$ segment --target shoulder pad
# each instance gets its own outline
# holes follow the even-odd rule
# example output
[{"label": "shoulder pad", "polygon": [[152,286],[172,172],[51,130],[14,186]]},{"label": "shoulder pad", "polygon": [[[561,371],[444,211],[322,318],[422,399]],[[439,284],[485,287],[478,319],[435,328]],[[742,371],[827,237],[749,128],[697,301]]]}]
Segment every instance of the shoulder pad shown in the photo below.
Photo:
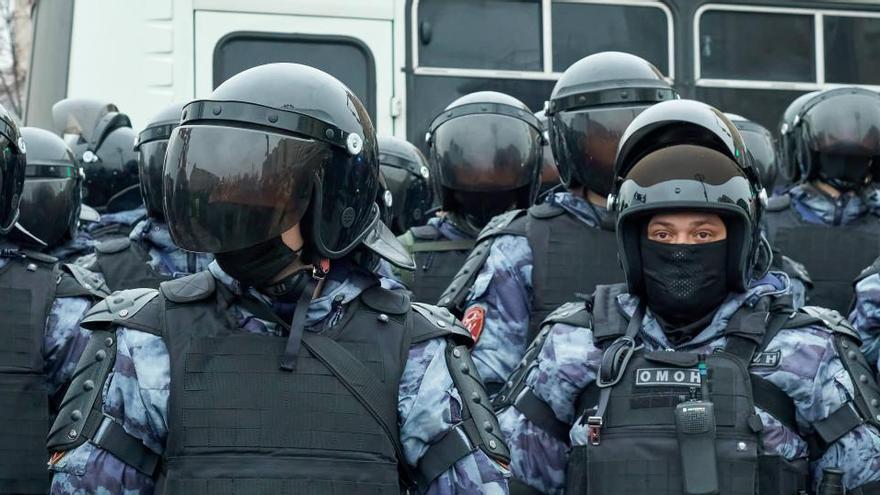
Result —
[{"label": "shoulder pad", "polygon": [[[519,209],[509,211],[494,217],[489,222],[480,233],[477,238],[478,243],[495,236],[506,234],[516,234],[517,232],[507,230],[511,223],[518,218],[526,214],[526,210]],[[521,235],[525,235],[524,229]]]},{"label": "shoulder pad", "polygon": [[431,225],[422,225],[424,226],[411,227],[410,230],[411,234],[417,239],[431,240],[435,240],[440,238],[440,233],[438,229]]},{"label": "shoulder pad", "polygon": [[833,333],[843,335],[856,341],[860,347],[861,340],[857,332],[848,320],[835,310],[814,306],[806,306],[800,309],[808,315],[817,319],[819,323],[831,330]]},{"label": "shoulder pad", "polygon": [[113,293],[109,296],[91,308],[81,322],[82,327],[92,331],[109,330],[114,324],[133,328],[158,335],[161,331],[159,296],[159,291],[152,289],[131,289]]},{"label": "shoulder pad", "polygon": [[106,240],[99,242],[95,247],[96,251],[103,254],[111,254],[120,252],[128,248],[131,242],[127,237],[120,237]]},{"label": "shoulder pad", "polygon": [[394,291],[385,289],[380,286],[376,285],[363,291],[360,296],[361,301],[369,307],[379,312],[398,315],[406,313],[410,306],[410,301],[409,297],[405,291],[401,290]]},{"label": "shoulder pad", "polygon": [[877,258],[870,266],[862,270],[855,280],[855,284],[875,274],[880,273],[880,258]]},{"label": "shoulder pad", "polygon": [[775,212],[782,211],[790,207],[791,203],[791,197],[787,194],[781,194],[783,195],[776,196],[769,198],[766,210]]},{"label": "shoulder pad", "polygon": [[20,251],[29,259],[49,264],[53,264],[59,261],[56,257],[43,253],[37,251],[27,250]]},{"label": "shoulder pad", "polygon": [[73,297],[80,296],[93,297],[102,299],[110,295],[111,291],[101,276],[90,271],[85,268],[78,265],[68,263],[61,265],[62,275],[58,282],[57,297]]},{"label": "shoulder pad", "polygon": [[89,339],[76,367],[47,440],[47,446],[50,451],[67,451],[77,447],[93,437],[103,417],[101,396],[104,384],[114,365],[117,351],[116,336],[113,332],[100,330],[91,332]]},{"label": "shoulder pad", "polygon": [[782,270],[791,277],[799,279],[807,285],[812,287],[813,282],[805,265],[787,256],[783,255],[781,258],[782,262]]},{"label": "shoulder pad", "polygon": [[474,341],[470,333],[447,309],[437,306],[417,302],[412,304],[413,315],[412,344],[440,337],[448,337],[460,344],[473,345]]},{"label": "shoulder pad", "polygon": [[548,203],[543,203],[532,206],[528,210],[529,215],[536,218],[543,219],[552,218],[565,213],[564,209],[558,206]]},{"label": "shoulder pad", "polygon": [[592,301],[588,301],[589,307],[594,324],[592,325],[593,337],[596,342],[610,341],[625,334],[628,321],[621,313],[617,304],[617,296],[627,291],[627,286],[624,282],[620,284],[602,285],[597,286],[593,296]]},{"label": "shoulder pad", "polygon": [[165,298],[174,303],[187,303],[205,299],[214,293],[216,287],[216,283],[212,274],[207,269],[203,271],[183,277],[163,282],[160,284],[159,289]]},{"label": "shoulder pad", "polygon": [[565,303],[548,315],[540,326],[552,325],[558,323],[563,323],[577,327],[590,328],[592,324],[592,318],[586,301],[577,301]]}]

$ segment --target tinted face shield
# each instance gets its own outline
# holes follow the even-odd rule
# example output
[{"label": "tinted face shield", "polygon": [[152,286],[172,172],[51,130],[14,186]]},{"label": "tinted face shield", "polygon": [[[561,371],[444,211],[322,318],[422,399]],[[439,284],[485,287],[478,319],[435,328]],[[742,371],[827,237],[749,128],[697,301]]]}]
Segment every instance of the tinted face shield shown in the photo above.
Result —
[{"label": "tinted face shield", "polygon": [[11,142],[5,134],[0,134],[0,150],[2,150],[2,157],[0,157],[0,234],[8,233],[18,218],[19,206],[25,178],[25,171],[26,165],[24,153],[19,144]]},{"label": "tinted face shield", "polygon": [[163,192],[163,165],[168,144],[168,140],[156,140],[140,144],[138,148],[139,152],[138,163],[141,193],[146,207],[150,215],[155,218],[164,219]]},{"label": "tinted face shield", "polygon": [[778,164],[776,151],[771,135],[760,132],[740,129],[740,131],[747,149],[751,155],[753,163],[758,170],[762,185],[768,192],[772,192],[778,176]]},{"label": "tinted face shield", "polygon": [[634,118],[650,105],[636,105],[632,106],[615,106],[592,108],[560,112],[551,117],[556,162],[566,165],[560,168],[560,174],[563,182],[569,185],[580,184],[605,197],[610,192],[613,181],[613,172],[617,148],[622,135]]},{"label": "tinted face shield", "polygon": [[32,164],[27,166],[27,174],[22,194],[19,223],[29,232],[50,246],[54,246],[75,232],[81,201],[81,182],[74,167],[67,164]]},{"label": "tinted face shield", "polygon": [[531,184],[536,180],[541,164],[541,135],[537,128],[523,121],[503,115],[488,114],[484,115],[467,115],[444,122],[433,133],[431,147],[432,160],[436,168],[434,177],[441,187],[459,191],[486,192],[512,190]]},{"label": "tinted face shield", "polygon": [[330,157],[328,146],[322,142],[264,130],[208,125],[182,125],[175,130],[169,142],[164,169],[165,212],[172,236],[178,246],[185,250],[216,253],[242,249],[278,236],[300,222],[309,205],[316,176]]},{"label": "tinted face shield", "polygon": [[421,176],[417,176],[407,169],[381,164],[380,168],[386,181],[387,188],[391,193],[393,197],[391,212],[393,228],[403,233],[412,225],[417,225],[431,207],[432,193],[425,179]]}]

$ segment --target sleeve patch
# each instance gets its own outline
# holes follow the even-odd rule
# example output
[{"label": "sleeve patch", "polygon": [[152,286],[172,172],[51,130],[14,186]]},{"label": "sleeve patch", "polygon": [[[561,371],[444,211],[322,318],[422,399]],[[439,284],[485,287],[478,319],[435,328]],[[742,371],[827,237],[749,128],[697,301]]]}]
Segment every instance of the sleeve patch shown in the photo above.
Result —
[{"label": "sleeve patch", "polygon": [[468,329],[475,343],[478,341],[484,327],[485,317],[485,309],[479,305],[474,305],[467,309],[462,319],[462,323]]}]

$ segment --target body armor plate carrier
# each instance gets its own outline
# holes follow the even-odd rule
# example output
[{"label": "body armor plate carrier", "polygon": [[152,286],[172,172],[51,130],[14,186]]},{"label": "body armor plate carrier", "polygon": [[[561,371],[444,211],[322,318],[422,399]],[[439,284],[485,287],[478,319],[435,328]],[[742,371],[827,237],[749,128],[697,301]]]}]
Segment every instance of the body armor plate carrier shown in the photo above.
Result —
[{"label": "body armor plate carrier", "polygon": [[468,292],[486,261],[494,238],[500,235],[518,235],[527,237],[532,253],[532,275],[533,297],[528,338],[529,342],[534,339],[544,319],[563,303],[577,299],[577,294],[590,294],[598,285],[624,282],[624,274],[618,263],[616,237],[613,231],[588,226],[560,207],[544,203],[532,207],[527,211],[519,210],[496,217],[480,234],[477,246],[440,299],[439,304],[462,316]]},{"label": "body armor plate carrier", "polygon": [[401,279],[412,292],[415,301],[424,302],[432,304],[436,303],[455,275],[464,263],[477,241],[472,239],[448,240],[443,239],[439,231],[431,225],[411,228],[409,232],[401,236],[402,243],[412,255],[417,268],[412,272],[405,271],[401,272]]},{"label": "body armor plate carrier", "polygon": [[148,263],[150,256],[141,244],[124,237],[104,241],[98,244],[95,251],[97,262],[97,266],[104,277],[108,286],[115,291],[125,290],[137,288],[150,288],[157,289],[161,282],[171,279],[171,277],[157,273]]},{"label": "body armor plate carrier", "polygon": [[766,217],[768,234],[774,250],[804,265],[814,286],[808,293],[808,304],[847,312],[852,298],[852,283],[863,269],[871,264],[880,254],[880,220],[872,214],[867,214],[853,224],[837,226],[818,225],[805,222],[790,204],[790,200],[786,195],[783,200],[775,199],[769,208]]}]

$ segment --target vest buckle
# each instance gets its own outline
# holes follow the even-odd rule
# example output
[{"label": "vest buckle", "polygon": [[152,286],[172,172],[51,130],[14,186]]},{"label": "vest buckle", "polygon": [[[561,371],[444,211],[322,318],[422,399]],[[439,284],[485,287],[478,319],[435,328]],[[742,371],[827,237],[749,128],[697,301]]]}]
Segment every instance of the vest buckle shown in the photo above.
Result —
[{"label": "vest buckle", "polygon": [[591,445],[596,446],[600,445],[601,439],[601,429],[603,425],[603,418],[600,416],[588,416],[586,423],[588,427],[588,438]]}]

